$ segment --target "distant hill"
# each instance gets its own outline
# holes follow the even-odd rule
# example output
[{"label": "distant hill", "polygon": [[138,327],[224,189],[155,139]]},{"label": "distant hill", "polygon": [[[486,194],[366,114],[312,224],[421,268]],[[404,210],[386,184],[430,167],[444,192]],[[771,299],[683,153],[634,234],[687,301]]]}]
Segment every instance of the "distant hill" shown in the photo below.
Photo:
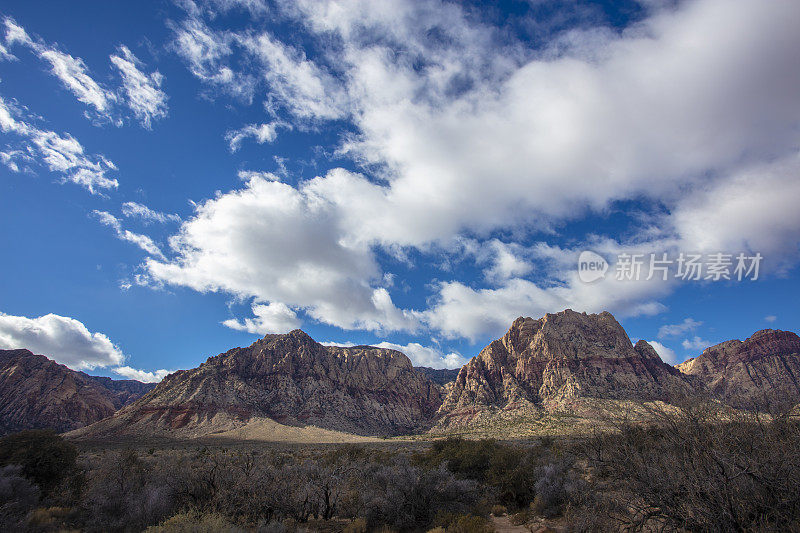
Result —
[{"label": "distant hill", "polygon": [[415,370],[425,375],[435,383],[438,385],[443,386],[451,382],[455,381],[460,369],[436,369],[428,367],[415,367]]},{"label": "distant hill", "polygon": [[154,388],[155,384],[147,384],[132,380],[117,381],[76,372],[41,355],[36,355],[25,349],[12,350],[0,350],[0,433],[6,433],[27,429],[53,429],[60,432],[75,429],[95,422],[111,415],[124,405],[139,398]]}]

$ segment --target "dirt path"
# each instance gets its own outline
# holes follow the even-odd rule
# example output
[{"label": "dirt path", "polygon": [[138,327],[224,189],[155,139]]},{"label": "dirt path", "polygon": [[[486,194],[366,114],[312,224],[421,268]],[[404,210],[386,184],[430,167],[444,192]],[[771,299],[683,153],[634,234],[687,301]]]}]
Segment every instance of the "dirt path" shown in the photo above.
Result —
[{"label": "dirt path", "polygon": [[512,525],[508,515],[498,517],[492,515],[491,518],[494,528],[497,533],[530,533],[530,530],[526,527],[522,525]]}]

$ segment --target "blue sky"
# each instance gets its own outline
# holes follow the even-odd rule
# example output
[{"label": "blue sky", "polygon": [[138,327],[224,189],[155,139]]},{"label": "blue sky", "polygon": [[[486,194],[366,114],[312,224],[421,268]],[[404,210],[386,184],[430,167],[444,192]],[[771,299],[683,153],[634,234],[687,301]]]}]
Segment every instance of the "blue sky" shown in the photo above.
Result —
[{"label": "blue sky", "polygon": [[[724,0],[615,2],[517,1],[485,6],[477,2],[190,0],[125,3],[9,1],[0,9],[0,323],[0,348],[25,347],[94,374],[152,380],[264,335],[300,327],[322,342],[375,344],[402,349],[419,365],[457,367],[506,330],[514,318],[564,310],[614,312],[632,338],[651,341],[665,360],[673,364],[698,354],[705,346],[769,327],[797,331],[800,248],[800,56],[800,5]],[[705,269],[715,253],[730,257],[729,280],[680,280],[672,262],[667,279],[645,279],[651,253],[675,262],[681,253],[699,255]],[[604,278],[588,283],[579,279],[578,256],[589,249],[611,264]],[[735,279],[736,255],[761,256],[758,279]],[[619,280],[620,254],[638,255],[644,262],[641,279]]]}]

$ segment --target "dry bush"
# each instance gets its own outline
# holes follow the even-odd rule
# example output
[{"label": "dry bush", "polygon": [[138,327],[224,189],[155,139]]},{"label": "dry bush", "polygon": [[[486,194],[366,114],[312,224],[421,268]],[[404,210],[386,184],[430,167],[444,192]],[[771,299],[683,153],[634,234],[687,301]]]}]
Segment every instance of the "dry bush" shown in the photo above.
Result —
[{"label": "dry bush", "polygon": [[0,531],[12,531],[21,529],[27,515],[39,501],[39,488],[23,476],[23,468],[17,464],[0,467]]},{"label": "dry bush", "polygon": [[780,531],[800,528],[800,424],[786,414],[767,417],[754,412],[720,410],[718,404],[687,403],[682,405],[651,408],[648,424],[621,423],[616,433],[597,436],[587,442],[584,448],[587,463],[597,478],[596,486],[612,500],[603,503],[618,526],[630,529],[649,529],[697,531]]}]

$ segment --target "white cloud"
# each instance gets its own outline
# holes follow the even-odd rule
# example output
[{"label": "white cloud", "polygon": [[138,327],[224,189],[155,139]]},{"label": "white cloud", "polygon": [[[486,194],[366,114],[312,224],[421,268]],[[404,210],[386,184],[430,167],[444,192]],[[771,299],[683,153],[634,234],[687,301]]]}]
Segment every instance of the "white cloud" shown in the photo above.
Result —
[{"label": "white cloud", "polygon": [[800,213],[794,207],[800,196],[800,153],[794,151],[785,157],[768,163],[747,166],[734,172],[724,181],[700,188],[680,201],[671,216],[671,221],[685,242],[684,249],[688,251],[733,252],[748,250],[761,253],[764,257],[764,268],[773,271],[797,262],[800,239]]},{"label": "white cloud", "polygon": [[142,204],[134,202],[125,202],[122,206],[122,212],[124,216],[131,218],[138,218],[146,224],[154,223],[181,222],[181,218],[176,214],[167,214],[156,211]]},{"label": "white cloud", "polygon": [[172,372],[168,370],[160,369],[152,372],[136,369],[129,366],[122,366],[111,369],[113,372],[126,378],[148,383],[160,382],[165,377]]},{"label": "white cloud", "polygon": [[0,347],[7,349],[25,348],[37,354],[44,355],[75,370],[91,370],[98,367],[104,367],[122,364],[125,358],[122,352],[106,335],[96,332],[90,332],[83,323],[73,318],[61,316],[52,313],[36,318],[8,315],[0,312]]},{"label": "white cloud", "polygon": [[280,181],[281,177],[273,173],[264,171],[241,170],[236,174],[241,180],[245,181],[249,181],[254,178],[266,180],[271,181]]},{"label": "white cloud", "polygon": [[520,257],[520,245],[504,243],[496,239],[494,239],[488,242],[486,246],[491,257],[490,261],[492,265],[484,272],[487,280],[495,282],[501,282],[508,279],[522,277],[531,272],[532,267],[531,263]]},{"label": "white cloud", "polygon": [[264,0],[200,0],[196,1],[190,0],[178,0],[176,3],[181,6],[188,12],[196,16],[205,11],[212,18],[233,10],[245,10],[252,16],[260,16],[265,14],[270,10]]},{"label": "white cloud", "polygon": [[670,365],[674,365],[680,362],[675,352],[671,349],[667,347],[659,342],[655,341],[647,341],[654,349],[662,360],[666,363]]},{"label": "white cloud", "polygon": [[772,323],[776,321],[777,320],[777,316],[773,315],[769,315],[765,317],[764,320],[770,323]]},{"label": "white cloud", "polygon": [[132,232],[122,228],[119,219],[109,213],[104,211],[94,210],[93,214],[100,222],[100,223],[113,229],[118,239],[134,244],[151,256],[161,259],[165,259],[165,257],[160,249],[151,238],[145,235]]},{"label": "white cloud", "polygon": [[657,335],[659,339],[670,337],[677,337],[693,331],[703,324],[703,322],[697,321],[689,317],[679,324],[664,325],[659,328]]},{"label": "white cloud", "polygon": [[243,188],[220,195],[197,205],[195,216],[183,223],[178,234],[171,238],[170,245],[178,257],[172,261],[147,260],[146,269],[154,279],[203,291],[223,291],[242,297],[267,302],[281,302],[294,309],[301,308],[313,319],[347,329],[392,330],[416,328],[418,321],[415,314],[396,309],[388,292],[377,284],[382,278],[372,250],[361,243],[349,242],[341,231],[341,211],[314,190],[314,180],[301,184],[300,189],[254,175]]},{"label": "white cloud", "polygon": [[262,68],[261,73],[270,89],[270,96],[277,104],[285,106],[291,114],[300,119],[313,119],[330,120],[343,117],[346,112],[346,95],[338,81],[311,61],[307,60],[303,52],[280,42],[266,32],[258,35],[238,34],[236,38],[240,46],[261,62]]},{"label": "white cloud", "polygon": [[387,342],[383,342],[373,345],[379,348],[386,348],[400,351],[407,355],[412,362],[414,366],[423,366],[435,368],[459,368],[466,363],[466,359],[456,352],[444,353],[439,349],[422,345],[418,343],[413,342],[403,345]]},{"label": "white cloud", "polygon": [[274,302],[267,304],[254,302],[251,307],[255,318],[246,318],[242,321],[235,319],[231,319],[225,320],[222,324],[229,328],[250,333],[264,335],[270,333],[285,333],[299,327],[301,322],[297,317],[296,313],[283,303],[279,302]]},{"label": "white cloud", "polygon": [[199,18],[193,16],[188,19],[180,26],[173,28],[175,33],[174,47],[176,51],[187,63],[192,74],[204,82],[213,87],[248,102],[252,100],[256,84],[256,80],[252,75],[235,71],[227,64],[233,51],[231,47],[232,37],[226,33],[218,33],[213,31]]},{"label": "white cloud", "polygon": [[[426,346],[413,342],[404,345],[385,341],[380,343],[369,345],[375,347],[396,350],[401,352],[408,356],[414,366],[423,366],[440,369],[443,368],[459,368],[465,364],[467,360],[459,354],[455,352],[451,352],[446,354],[437,348]],[[349,342],[324,341],[320,343],[327,346],[350,347],[355,346],[357,343]]]},{"label": "white cloud", "polygon": [[267,142],[273,142],[277,137],[277,128],[285,125],[278,122],[271,122],[273,123],[253,124],[247,125],[237,130],[232,130],[226,133],[225,139],[229,144],[231,152],[236,152],[240,147],[242,142],[249,137],[253,137],[258,144],[263,144]]},{"label": "white cloud", "polygon": [[43,130],[20,118],[21,111],[0,97],[0,129],[5,133],[12,133],[22,138],[25,156],[30,159],[34,153],[49,170],[63,174],[65,180],[75,183],[85,188],[92,194],[99,194],[102,189],[117,189],[118,181],[105,175],[110,171],[116,170],[116,166],[101,155],[86,155],[83,146],[68,133],[62,135],[50,130]]},{"label": "white cloud", "polygon": [[89,74],[88,69],[81,58],[76,58],[55,48],[37,39],[33,39],[18,25],[11,19],[7,17],[3,20],[6,28],[5,40],[7,45],[20,44],[27,46],[39,57],[50,64],[52,75],[58,78],[67,89],[74,94],[79,101],[94,108],[97,114],[102,118],[110,119],[110,112],[116,97],[112,92],[99,85]]},{"label": "white cloud", "polygon": [[119,70],[123,83],[122,89],[127,105],[133,112],[135,116],[145,128],[150,129],[153,121],[167,116],[168,109],[167,102],[167,95],[160,89],[164,78],[157,70],[148,75],[140,70],[141,62],[124,46],[120,46],[119,51],[120,55],[111,55],[110,59],[113,65]]},{"label": "white cloud", "polygon": [[[600,252],[759,251],[786,265],[798,261],[800,186],[797,181],[800,110],[800,5],[788,2],[763,4],[744,0],[700,0],[661,10],[625,32],[573,31],[537,51],[518,45],[497,47],[497,34],[470,19],[456,3],[423,2],[298,2],[282,6],[319,37],[324,51],[313,59],[267,34],[214,31],[194,15],[176,32],[176,45],[196,76],[213,85],[231,86],[250,95],[261,82],[269,86],[268,109],[276,118],[282,110],[297,122],[350,118],[356,133],[345,138],[339,152],[379,171],[375,180],[339,169],[293,187],[252,179],[246,188],[210,199],[174,238],[180,261],[148,263],[153,277],[202,290],[219,290],[308,310],[324,322],[347,327],[415,326],[419,319],[446,335],[472,338],[505,329],[516,315],[535,315],[568,307],[589,311],[610,310],[621,315],[662,311],[659,299],[674,289],[675,281],[579,283],[574,272],[576,253],[585,246]],[[406,248],[436,253],[464,235],[475,236],[479,248],[496,250],[485,273],[491,289],[455,280],[439,281],[429,309],[422,314],[396,309],[379,281],[383,276],[374,256],[377,248],[401,256]],[[656,213],[643,217],[639,233],[620,243],[589,236],[563,250],[543,241],[523,249],[518,243],[487,239],[496,232],[546,236],[561,224],[630,200],[657,203]],[[536,283],[527,279],[535,260],[553,267]],[[289,243],[273,231],[300,230]],[[298,288],[295,279],[307,277],[316,291]],[[247,58],[236,64],[234,50]]]},{"label": "white cloud", "polygon": [[684,339],[682,343],[683,348],[687,350],[691,350],[702,351],[713,344],[711,342],[703,339],[698,336],[695,336],[691,339]]}]

